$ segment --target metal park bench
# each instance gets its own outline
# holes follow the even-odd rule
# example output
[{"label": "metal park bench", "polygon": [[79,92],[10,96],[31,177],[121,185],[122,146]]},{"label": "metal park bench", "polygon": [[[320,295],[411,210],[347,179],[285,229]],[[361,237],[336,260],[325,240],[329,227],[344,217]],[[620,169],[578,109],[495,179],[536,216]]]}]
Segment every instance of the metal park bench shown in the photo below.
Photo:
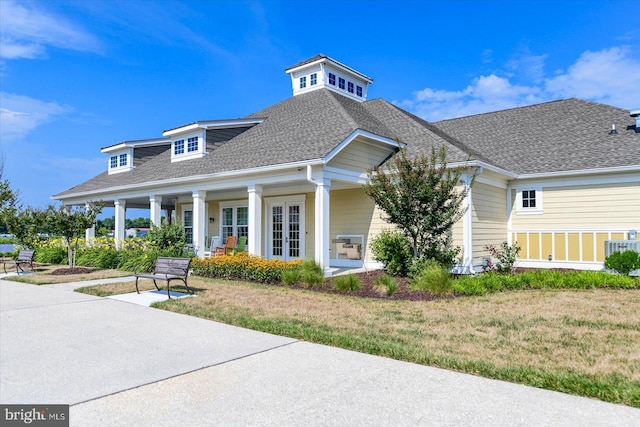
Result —
[{"label": "metal park bench", "polygon": [[14,264],[16,267],[16,271],[19,275],[20,270],[22,272],[26,271],[20,266],[28,264],[33,272],[35,272],[33,262],[35,254],[35,250],[20,250],[18,257],[14,260],[7,260],[3,261],[4,272],[8,274],[6,267],[7,264]]},{"label": "metal park bench", "polygon": [[140,293],[138,287],[138,279],[143,278],[152,279],[157,290],[160,290],[157,285],[156,280],[162,280],[167,282],[167,294],[170,299],[170,282],[173,280],[182,280],[187,290],[191,294],[195,293],[189,289],[187,282],[191,260],[190,258],[180,258],[158,257],[152,273],[135,273],[136,281],[136,290],[138,294]]}]

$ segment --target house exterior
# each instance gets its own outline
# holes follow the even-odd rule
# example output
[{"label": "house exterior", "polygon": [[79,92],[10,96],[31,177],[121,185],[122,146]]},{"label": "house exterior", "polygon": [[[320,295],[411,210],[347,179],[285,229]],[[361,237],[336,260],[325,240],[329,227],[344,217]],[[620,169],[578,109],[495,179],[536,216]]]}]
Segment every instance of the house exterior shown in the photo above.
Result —
[{"label": "house exterior", "polygon": [[446,147],[448,167],[464,169],[460,185],[469,187],[474,173],[477,177],[465,201],[465,214],[452,231],[455,244],[464,250],[457,271],[467,273],[478,271],[487,254],[484,245],[517,242],[521,246],[520,263],[525,266],[600,269],[604,260],[604,240],[628,238],[640,227],[640,122],[627,110],[577,99],[570,99],[431,123],[415,116],[382,99],[366,100],[371,78],[321,53],[287,69],[292,81],[293,96],[244,118],[198,121],[164,131],[161,138],[126,141],[102,149],[109,159],[106,172],[52,197],[67,205],[80,205],[99,200],[115,208],[117,242],[124,238],[125,208],[149,208],[151,221],[159,225],[162,211],[182,224],[198,255],[203,255],[213,237],[248,236],[248,252],[268,258],[291,259],[313,257],[329,275],[331,267],[357,267],[375,263],[367,249],[370,239],[383,229],[391,227],[362,189],[369,169],[382,164],[403,145],[410,156]]}]

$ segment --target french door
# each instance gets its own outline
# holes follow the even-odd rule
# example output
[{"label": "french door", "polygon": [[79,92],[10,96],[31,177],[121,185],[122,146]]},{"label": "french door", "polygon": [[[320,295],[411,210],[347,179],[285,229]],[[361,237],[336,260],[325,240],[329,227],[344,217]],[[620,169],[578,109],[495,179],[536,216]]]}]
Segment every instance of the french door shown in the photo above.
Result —
[{"label": "french door", "polygon": [[274,201],[268,205],[269,224],[268,231],[268,242],[269,258],[276,258],[286,260],[292,260],[304,257],[305,232],[304,221],[304,202],[292,201]]}]

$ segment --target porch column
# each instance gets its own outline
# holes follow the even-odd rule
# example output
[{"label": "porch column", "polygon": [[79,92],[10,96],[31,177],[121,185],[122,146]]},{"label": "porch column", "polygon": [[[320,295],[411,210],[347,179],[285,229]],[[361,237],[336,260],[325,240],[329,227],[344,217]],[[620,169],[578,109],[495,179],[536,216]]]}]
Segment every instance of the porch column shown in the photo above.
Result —
[{"label": "porch column", "polygon": [[472,226],[473,222],[472,203],[472,190],[470,186],[472,177],[469,175],[465,175],[462,177],[464,180],[464,185],[468,192],[463,204],[464,210],[465,208],[463,219],[463,267],[469,274],[474,274],[473,261],[473,235]]},{"label": "porch column", "polygon": [[319,179],[316,181],[315,200],[315,260],[321,267],[327,276],[329,272],[330,248],[330,193],[331,179]]},{"label": "porch column", "polygon": [[256,185],[248,185],[248,252],[253,255],[261,256],[262,242],[262,185]]},{"label": "porch column", "polygon": [[[87,228],[85,234],[85,244],[86,246],[90,246],[92,242],[95,237],[95,221],[91,228]],[[87,210],[92,206],[88,203],[84,205],[86,210]]]},{"label": "porch column", "polygon": [[161,213],[162,207],[161,209],[162,196],[150,196],[150,222],[159,228],[161,224]]},{"label": "porch column", "polygon": [[114,200],[115,214],[115,230],[114,237],[116,249],[120,249],[125,238],[125,233],[126,205],[126,201],[121,199]]},{"label": "porch column", "polygon": [[201,257],[204,255],[204,251],[206,247],[205,237],[207,229],[206,207],[205,206],[206,191],[195,191],[192,193],[193,201],[193,245],[197,256]]}]

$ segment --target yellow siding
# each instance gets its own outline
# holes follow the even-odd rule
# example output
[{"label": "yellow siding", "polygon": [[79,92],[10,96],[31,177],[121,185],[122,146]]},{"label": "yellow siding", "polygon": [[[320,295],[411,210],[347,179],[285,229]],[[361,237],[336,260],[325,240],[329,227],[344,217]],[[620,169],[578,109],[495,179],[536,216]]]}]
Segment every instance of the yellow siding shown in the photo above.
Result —
[{"label": "yellow siding", "polygon": [[[542,197],[544,213],[540,215],[527,215],[517,214],[514,205],[512,213],[512,229],[519,229],[615,229],[640,228],[640,196],[640,183],[623,183],[611,185],[592,185],[565,187],[544,187]],[[513,196],[515,201],[515,190]]]},{"label": "yellow siding", "polygon": [[[503,242],[507,240],[507,223],[506,190],[498,187],[491,186],[487,184],[476,182],[472,188],[472,226],[474,262],[481,262],[483,256],[487,256],[488,252],[483,249],[487,245],[493,245],[498,246]],[[461,227],[460,225],[460,239],[462,238]],[[462,247],[462,241],[457,245]],[[454,232],[456,232],[457,227],[454,227]]]},{"label": "yellow siding", "polygon": [[568,233],[569,255],[569,261],[580,261],[580,254],[579,233]]},{"label": "yellow siding", "polygon": [[521,249],[519,252],[519,258],[524,259],[528,259],[528,243],[527,234],[525,233],[516,233],[516,241],[518,245]]},{"label": "yellow siding", "polygon": [[604,233],[597,233],[596,238],[596,251],[597,249],[596,256],[597,254],[596,259],[598,262],[604,262],[605,257],[604,248],[605,241],[608,240],[608,234]]},{"label": "yellow siding", "polygon": [[563,261],[567,260],[566,247],[566,241],[564,233],[555,233],[554,251],[555,250],[554,260]]},{"label": "yellow siding", "polygon": [[530,259],[540,259],[540,237],[538,233],[531,233],[529,236],[529,255]]},{"label": "yellow siding", "polygon": [[550,233],[542,233],[542,259],[548,259],[549,255],[553,254],[552,253],[552,234]]},{"label": "yellow siding", "polygon": [[582,251],[583,261],[595,261],[594,244],[594,238],[593,233],[583,233],[582,238]]},{"label": "yellow siding", "polygon": [[364,171],[380,164],[394,151],[389,147],[380,147],[357,141],[353,141],[329,162],[328,166],[359,171]]},{"label": "yellow siding", "polygon": [[[306,193],[305,202],[305,226],[306,230],[305,239],[305,258],[313,258],[315,255],[315,193]],[[263,253],[266,253],[266,246],[267,242],[265,242],[265,248]],[[266,228],[266,223],[262,226]],[[332,201],[330,200],[330,206]]]}]

